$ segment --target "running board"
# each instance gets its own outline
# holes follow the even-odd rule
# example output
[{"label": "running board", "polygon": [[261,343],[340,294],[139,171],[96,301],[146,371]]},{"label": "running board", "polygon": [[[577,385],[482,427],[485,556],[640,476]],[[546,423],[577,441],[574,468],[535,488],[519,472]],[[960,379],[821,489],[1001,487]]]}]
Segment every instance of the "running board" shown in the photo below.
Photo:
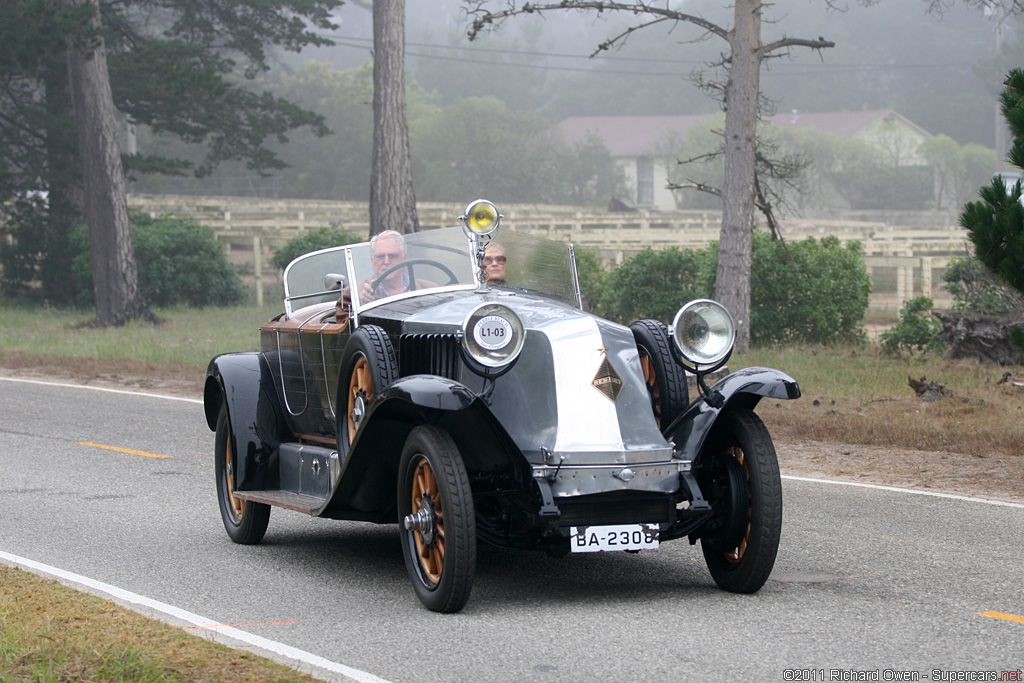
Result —
[{"label": "running board", "polygon": [[312,515],[314,511],[320,509],[326,501],[320,498],[285,491],[271,490],[264,491],[235,491],[233,496],[244,500],[266,504]]}]

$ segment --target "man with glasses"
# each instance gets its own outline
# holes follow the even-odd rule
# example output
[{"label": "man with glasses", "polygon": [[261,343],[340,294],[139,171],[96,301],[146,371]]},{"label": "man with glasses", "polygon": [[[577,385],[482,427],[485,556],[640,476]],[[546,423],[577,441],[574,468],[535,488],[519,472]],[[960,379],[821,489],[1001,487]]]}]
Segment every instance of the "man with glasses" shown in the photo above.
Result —
[{"label": "man with glasses", "polygon": [[360,302],[364,303],[381,298],[395,295],[417,289],[436,287],[435,283],[418,278],[413,284],[411,272],[408,268],[397,268],[385,277],[376,288],[372,288],[372,281],[377,279],[384,271],[407,259],[407,247],[403,234],[393,230],[386,230],[370,239],[371,261],[374,277],[360,282],[359,289]]}]

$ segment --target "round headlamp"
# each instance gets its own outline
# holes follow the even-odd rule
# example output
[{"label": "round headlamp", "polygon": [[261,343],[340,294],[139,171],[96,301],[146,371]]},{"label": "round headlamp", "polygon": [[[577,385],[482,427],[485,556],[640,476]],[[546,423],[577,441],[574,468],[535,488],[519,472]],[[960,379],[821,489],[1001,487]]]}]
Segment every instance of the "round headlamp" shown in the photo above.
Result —
[{"label": "round headlamp", "polygon": [[470,233],[482,236],[489,235],[498,229],[502,217],[494,204],[489,201],[480,199],[475,201],[468,205],[463,215],[459,219]]},{"label": "round headlamp", "polygon": [[508,370],[521,352],[525,339],[525,330],[521,320],[516,313],[506,306],[493,303],[485,303],[476,307],[466,318],[463,324],[462,347],[465,359],[473,370],[486,376],[497,376]]},{"label": "round headlamp", "polygon": [[732,350],[735,339],[735,325],[731,315],[725,307],[712,300],[703,299],[689,302],[678,311],[670,328],[670,333],[681,356],[692,365],[710,366],[721,362],[728,358]]}]

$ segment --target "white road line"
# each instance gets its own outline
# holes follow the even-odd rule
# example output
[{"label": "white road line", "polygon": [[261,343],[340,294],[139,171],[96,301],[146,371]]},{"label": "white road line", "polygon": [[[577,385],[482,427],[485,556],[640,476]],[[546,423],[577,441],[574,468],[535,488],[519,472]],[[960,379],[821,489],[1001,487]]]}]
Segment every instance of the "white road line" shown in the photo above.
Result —
[{"label": "white road line", "polygon": [[[802,477],[783,474],[782,478],[796,481],[863,488],[883,490],[893,492],[936,497],[1014,508],[1024,509],[1024,504],[1011,502],[977,498],[945,493],[887,486],[861,482],[853,482]],[[201,400],[107,388],[73,384],[57,383],[39,380],[31,380],[18,378],[0,377],[1,380],[79,389],[87,389],[173,400],[183,401],[202,404]]]},{"label": "white road line", "polygon": [[788,475],[782,475],[782,479],[805,482],[861,488],[882,490],[892,492],[935,497],[1014,508],[1024,509],[1024,504],[1012,502],[978,498],[938,492],[888,486],[865,483],[811,478]]},{"label": "white road line", "polygon": [[60,387],[66,388],[81,389],[138,396],[171,400],[202,404],[202,400],[158,394],[85,385],[61,383],[47,381],[18,378],[4,377],[0,377],[0,381],[6,381]]},{"label": "white road line", "polygon": [[385,680],[372,674],[334,662],[308,652],[231,627],[171,605],[157,601],[87,577],[1,551],[0,560],[12,566],[23,568],[38,574],[54,577],[62,582],[114,600],[140,613],[156,616],[167,623],[177,626],[182,622],[203,628],[200,632],[188,631],[195,635],[216,633],[222,636],[221,642],[236,647],[240,643],[259,650],[258,654],[263,654],[313,675],[323,677],[324,673],[339,674],[349,680],[361,683],[389,683]]}]

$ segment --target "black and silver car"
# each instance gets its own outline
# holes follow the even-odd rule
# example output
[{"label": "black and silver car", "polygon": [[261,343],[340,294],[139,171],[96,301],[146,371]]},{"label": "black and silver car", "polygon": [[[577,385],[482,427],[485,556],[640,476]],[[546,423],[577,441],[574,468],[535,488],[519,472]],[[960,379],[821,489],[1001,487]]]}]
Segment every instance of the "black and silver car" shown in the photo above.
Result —
[{"label": "black and silver car", "polygon": [[[725,590],[749,594],[761,588],[773,568],[782,524],[782,490],[772,438],[754,411],[761,398],[794,399],[801,391],[789,375],[770,368],[748,368],[726,375],[709,387],[705,377],[723,366],[731,353],[736,330],[728,310],[710,299],[684,303],[670,324],[645,319],[625,327],[584,311],[571,245],[499,229],[501,216],[492,203],[480,199],[468,206],[458,226],[405,235],[400,254],[377,254],[369,242],[313,252],[294,260],[284,272],[284,311],[261,327],[261,351],[219,355],[210,362],[205,388],[205,415],[215,436],[215,470],[221,517],[233,542],[250,544],[262,541],[274,505],[318,517],[398,524],[407,569],[417,596],[431,610],[451,613],[464,607],[472,588],[478,543],[559,554],[605,551],[656,551],[661,543],[684,538],[700,543],[713,580]],[[501,284],[487,282],[485,260],[491,248],[500,248],[506,270]],[[401,291],[382,292],[383,282],[401,277]],[[696,376],[697,396],[688,396],[687,373]]]}]

